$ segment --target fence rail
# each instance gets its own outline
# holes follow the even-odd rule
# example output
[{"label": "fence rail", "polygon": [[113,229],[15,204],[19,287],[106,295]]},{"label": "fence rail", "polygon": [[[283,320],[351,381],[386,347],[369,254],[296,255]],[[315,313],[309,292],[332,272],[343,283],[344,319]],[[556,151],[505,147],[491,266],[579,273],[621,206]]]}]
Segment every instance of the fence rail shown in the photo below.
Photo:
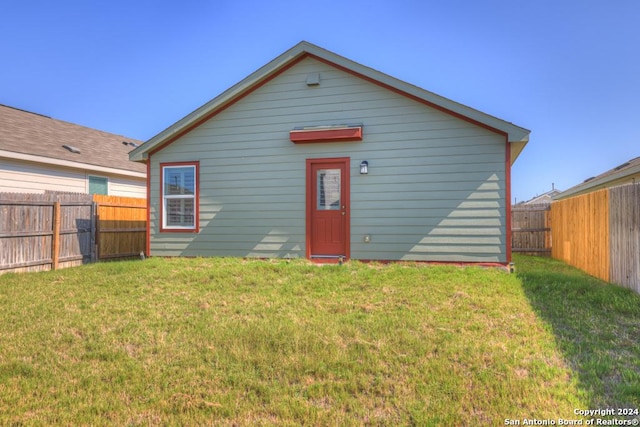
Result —
[{"label": "fence rail", "polygon": [[139,199],[79,194],[49,192],[44,194],[0,193],[0,273],[35,271],[63,268],[101,260],[136,256],[144,250],[146,238],[146,199]]}]

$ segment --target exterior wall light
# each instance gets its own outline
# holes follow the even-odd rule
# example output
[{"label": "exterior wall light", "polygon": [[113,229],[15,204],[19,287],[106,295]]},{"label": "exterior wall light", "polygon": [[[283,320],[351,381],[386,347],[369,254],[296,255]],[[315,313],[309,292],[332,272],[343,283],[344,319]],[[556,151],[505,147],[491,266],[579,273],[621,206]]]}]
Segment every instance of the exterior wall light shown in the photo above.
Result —
[{"label": "exterior wall light", "polygon": [[362,161],[360,165],[360,174],[368,174],[368,161],[364,160],[366,161]]}]

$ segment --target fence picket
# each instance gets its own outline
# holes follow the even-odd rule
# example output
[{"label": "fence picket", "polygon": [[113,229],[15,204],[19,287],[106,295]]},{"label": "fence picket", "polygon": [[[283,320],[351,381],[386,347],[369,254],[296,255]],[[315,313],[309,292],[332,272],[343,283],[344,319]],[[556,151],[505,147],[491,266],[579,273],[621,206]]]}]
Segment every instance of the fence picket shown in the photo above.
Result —
[{"label": "fence picket", "polygon": [[51,264],[51,269],[54,270],[58,269],[59,265],[60,245],[60,235],[61,217],[61,213],[60,202],[55,202],[53,206],[53,217],[52,221],[53,225],[53,234],[51,254],[52,263]]}]

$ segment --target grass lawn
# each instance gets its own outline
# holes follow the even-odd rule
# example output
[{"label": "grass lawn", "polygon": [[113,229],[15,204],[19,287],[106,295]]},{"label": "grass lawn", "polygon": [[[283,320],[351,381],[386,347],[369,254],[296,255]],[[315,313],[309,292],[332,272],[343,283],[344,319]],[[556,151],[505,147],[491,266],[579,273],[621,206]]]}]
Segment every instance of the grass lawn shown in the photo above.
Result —
[{"label": "grass lawn", "polygon": [[96,264],[52,272],[0,276],[0,425],[505,425],[505,419],[577,419],[574,409],[640,407],[640,295],[601,282],[551,259],[516,257],[517,275],[493,269],[350,263],[320,267],[301,261],[250,261],[238,259],[157,259]]}]

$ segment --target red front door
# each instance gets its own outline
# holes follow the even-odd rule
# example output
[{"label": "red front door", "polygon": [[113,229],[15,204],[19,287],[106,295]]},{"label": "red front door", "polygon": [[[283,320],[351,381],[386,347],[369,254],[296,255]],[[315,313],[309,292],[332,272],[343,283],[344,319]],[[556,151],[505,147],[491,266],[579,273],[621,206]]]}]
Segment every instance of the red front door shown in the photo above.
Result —
[{"label": "red front door", "polygon": [[349,258],[349,158],[339,159],[311,159],[307,161],[307,252],[309,258],[319,261],[335,261]]}]

